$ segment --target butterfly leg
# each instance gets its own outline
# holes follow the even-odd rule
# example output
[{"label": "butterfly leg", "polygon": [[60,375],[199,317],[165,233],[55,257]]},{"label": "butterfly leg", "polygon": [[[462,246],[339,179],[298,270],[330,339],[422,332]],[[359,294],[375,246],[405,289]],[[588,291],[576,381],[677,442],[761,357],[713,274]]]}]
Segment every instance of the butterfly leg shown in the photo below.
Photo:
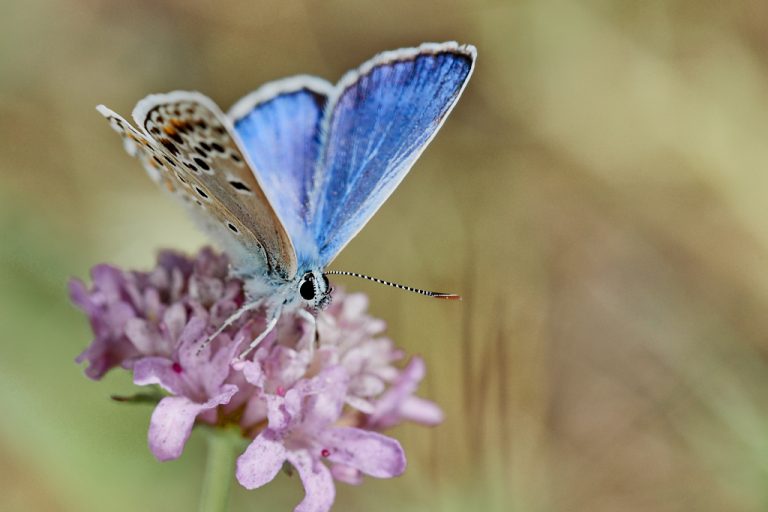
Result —
[{"label": "butterfly leg", "polygon": [[208,344],[226,329],[232,325],[247,312],[256,309],[262,305],[262,301],[257,301],[245,305],[240,308],[234,313],[211,335],[204,341],[196,351],[196,355],[200,355],[200,354]]},{"label": "butterfly leg", "polygon": [[241,353],[238,357],[238,359],[243,360],[251,351],[257,347],[270,332],[274,329],[276,325],[281,312],[280,308],[275,308],[269,316],[270,319],[267,324],[265,328],[251,343],[248,348]]},{"label": "butterfly leg", "polygon": [[311,360],[314,355],[315,346],[318,344],[317,331],[317,324],[316,317],[306,310],[302,309],[298,309],[298,314],[310,324],[312,329],[311,341],[309,343],[309,355]]}]

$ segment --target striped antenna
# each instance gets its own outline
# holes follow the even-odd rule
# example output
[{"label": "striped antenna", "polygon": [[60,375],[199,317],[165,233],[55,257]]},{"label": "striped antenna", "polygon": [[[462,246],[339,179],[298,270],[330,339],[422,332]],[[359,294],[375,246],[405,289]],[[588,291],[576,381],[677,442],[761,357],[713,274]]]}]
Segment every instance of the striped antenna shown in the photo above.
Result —
[{"label": "striped antenna", "polygon": [[323,273],[326,275],[340,275],[356,277],[372,281],[381,284],[416,293],[429,297],[447,300],[461,300],[461,296],[455,294],[430,291],[420,289],[387,281],[377,278],[353,272],[339,271],[328,271]]}]

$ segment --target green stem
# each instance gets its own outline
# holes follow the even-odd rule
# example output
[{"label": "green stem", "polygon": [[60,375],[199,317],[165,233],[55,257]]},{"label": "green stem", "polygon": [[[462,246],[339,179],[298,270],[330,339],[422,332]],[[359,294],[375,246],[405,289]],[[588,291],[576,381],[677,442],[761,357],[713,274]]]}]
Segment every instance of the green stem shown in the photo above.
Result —
[{"label": "green stem", "polygon": [[208,451],[203,484],[199,508],[199,512],[223,512],[227,511],[235,457],[235,436],[232,431],[220,428],[206,428],[208,443]]}]

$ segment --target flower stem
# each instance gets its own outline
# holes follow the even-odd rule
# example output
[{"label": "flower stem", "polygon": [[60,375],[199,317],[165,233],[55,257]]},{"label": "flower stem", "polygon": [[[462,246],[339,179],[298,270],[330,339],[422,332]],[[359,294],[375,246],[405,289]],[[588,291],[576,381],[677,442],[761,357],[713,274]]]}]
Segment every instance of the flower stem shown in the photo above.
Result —
[{"label": "flower stem", "polygon": [[199,507],[199,512],[223,512],[227,510],[234,466],[236,438],[235,433],[230,430],[219,428],[205,428],[208,444],[208,451],[203,484]]}]

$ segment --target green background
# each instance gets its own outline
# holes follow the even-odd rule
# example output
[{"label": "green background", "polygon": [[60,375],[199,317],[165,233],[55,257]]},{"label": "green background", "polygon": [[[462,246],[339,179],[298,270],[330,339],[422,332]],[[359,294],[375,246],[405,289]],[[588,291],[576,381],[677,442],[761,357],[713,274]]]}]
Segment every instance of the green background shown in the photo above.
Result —
[{"label": "green background", "polygon": [[[69,276],[85,277],[90,266],[106,261],[130,268],[148,268],[160,247],[193,250],[206,242],[176,206],[157,190],[93,107],[102,102],[124,115],[146,94],[177,89],[202,90],[225,108],[265,81],[301,72],[334,79],[380,50],[453,39],[478,46],[477,71],[448,122],[399,189],[332,266],[424,287],[457,291],[466,297],[462,303],[434,302],[362,281],[337,279],[350,289],[370,293],[372,314],[388,321],[390,335],[404,348],[427,359],[428,374],[420,393],[443,406],[447,420],[436,429],[405,425],[394,432],[407,449],[410,467],[401,478],[350,487],[339,483],[336,511],[755,511],[768,509],[768,200],[768,8],[764,1],[568,1],[564,0],[415,2],[411,1],[205,1],[12,0],[3,4],[0,30],[0,511],[194,510],[206,455],[204,437],[195,432],[180,460],[159,464],[146,448],[149,407],[113,404],[107,396],[133,390],[127,375],[118,372],[91,383],[72,360],[91,340],[86,319],[68,303],[64,286]],[[302,497],[299,479],[281,475],[265,489],[234,492],[232,510],[289,511]]]}]

